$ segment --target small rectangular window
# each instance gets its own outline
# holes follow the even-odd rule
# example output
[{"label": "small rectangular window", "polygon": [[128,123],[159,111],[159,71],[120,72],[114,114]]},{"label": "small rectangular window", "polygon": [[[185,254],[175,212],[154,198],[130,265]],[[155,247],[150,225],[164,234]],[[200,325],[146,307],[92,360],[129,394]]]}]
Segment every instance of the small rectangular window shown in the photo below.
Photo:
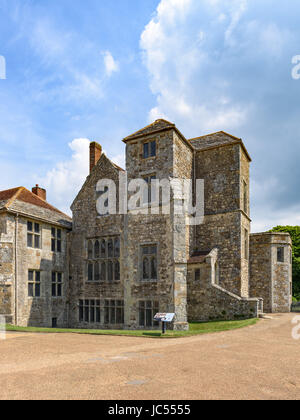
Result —
[{"label": "small rectangular window", "polygon": [[201,277],[201,271],[200,269],[196,269],[195,272],[195,277],[194,277],[196,282],[199,282]]},{"label": "small rectangular window", "polygon": [[41,279],[40,272],[35,270],[29,270],[28,273],[28,296],[31,297],[40,297],[41,293]]},{"label": "small rectangular window", "polygon": [[152,141],[143,144],[143,158],[146,159],[150,157],[155,157],[156,155],[156,141]]},{"label": "small rectangular window", "polygon": [[284,262],[284,248],[282,247],[278,247],[277,250],[277,262],[285,263]]}]

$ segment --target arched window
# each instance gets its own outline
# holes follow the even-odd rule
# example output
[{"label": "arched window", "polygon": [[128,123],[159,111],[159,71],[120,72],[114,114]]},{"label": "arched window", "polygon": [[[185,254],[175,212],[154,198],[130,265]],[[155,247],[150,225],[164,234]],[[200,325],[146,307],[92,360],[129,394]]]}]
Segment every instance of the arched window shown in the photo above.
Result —
[{"label": "arched window", "polygon": [[93,271],[94,273],[93,267],[93,263],[89,263],[88,266],[88,281],[93,281]]},{"label": "arched window", "polygon": [[94,256],[97,260],[100,256],[100,245],[98,240],[95,241],[94,250]]},{"label": "arched window", "polygon": [[102,281],[106,281],[106,263],[104,262],[102,262],[101,265],[100,280]]},{"label": "arched window", "polygon": [[113,263],[112,261],[108,261],[108,281],[111,282],[113,281]]},{"label": "arched window", "polygon": [[92,259],[93,257],[93,244],[91,240],[88,242],[88,259]]},{"label": "arched window", "polygon": [[106,256],[106,241],[103,239],[101,242],[101,249],[100,256],[101,258],[105,258]]},{"label": "arched window", "polygon": [[98,262],[96,262],[94,266],[94,281],[99,281],[100,279],[100,266]]},{"label": "arched window", "polygon": [[114,275],[115,281],[119,281],[120,279],[120,265],[119,261],[116,261],[115,264],[115,268]]}]

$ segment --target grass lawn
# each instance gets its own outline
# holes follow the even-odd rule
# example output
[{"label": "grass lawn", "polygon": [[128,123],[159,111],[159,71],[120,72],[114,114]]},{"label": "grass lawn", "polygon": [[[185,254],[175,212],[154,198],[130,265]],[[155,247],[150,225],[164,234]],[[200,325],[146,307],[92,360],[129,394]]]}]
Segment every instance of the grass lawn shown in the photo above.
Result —
[{"label": "grass lawn", "polygon": [[258,322],[258,319],[247,319],[249,320],[227,321],[218,321],[203,323],[190,323],[190,327],[189,331],[168,331],[163,335],[160,331],[126,330],[105,330],[71,329],[40,328],[34,327],[18,327],[11,325],[7,325],[7,331],[43,333],[73,333],[80,334],[103,335],[128,336],[158,338],[167,338],[186,337],[195,335],[225,331],[241,328],[254,325]]}]

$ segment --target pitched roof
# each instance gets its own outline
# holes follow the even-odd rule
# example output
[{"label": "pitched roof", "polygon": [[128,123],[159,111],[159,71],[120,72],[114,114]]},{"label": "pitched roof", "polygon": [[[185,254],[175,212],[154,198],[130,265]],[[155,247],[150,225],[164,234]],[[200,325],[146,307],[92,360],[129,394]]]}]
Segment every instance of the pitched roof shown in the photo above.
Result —
[{"label": "pitched roof", "polygon": [[187,263],[190,264],[204,263],[206,259],[209,255],[211,251],[197,251],[193,253],[188,260]]},{"label": "pitched roof", "polygon": [[18,187],[0,192],[0,210],[6,210],[16,212],[49,221],[49,222],[62,224],[66,227],[71,227],[72,219],[68,216],[47,202],[30,191],[23,187]]},{"label": "pitched roof", "polygon": [[158,119],[158,120],[130,135],[124,138],[123,141],[126,142],[133,139],[150,134],[159,132],[168,129],[175,128],[175,124],[172,123],[163,119]]},{"label": "pitched roof", "polygon": [[219,147],[234,144],[241,144],[241,145],[250,161],[252,161],[248,153],[246,148],[243,143],[242,139],[236,137],[223,131],[218,132],[191,139],[189,141],[192,145],[197,151],[207,150],[207,149]]}]

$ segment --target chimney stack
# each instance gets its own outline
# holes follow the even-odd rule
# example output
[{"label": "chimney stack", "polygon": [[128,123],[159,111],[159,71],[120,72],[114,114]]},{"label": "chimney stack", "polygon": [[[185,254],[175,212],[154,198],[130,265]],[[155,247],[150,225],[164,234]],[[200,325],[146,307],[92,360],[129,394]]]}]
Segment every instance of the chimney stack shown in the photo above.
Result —
[{"label": "chimney stack", "polygon": [[90,145],[90,173],[91,173],[93,169],[97,164],[100,158],[102,153],[102,149],[101,145],[95,142],[91,142]]},{"label": "chimney stack", "polygon": [[45,202],[46,200],[46,190],[42,188],[41,189],[37,183],[36,186],[32,188],[32,193],[36,195],[40,198],[44,200]]}]

